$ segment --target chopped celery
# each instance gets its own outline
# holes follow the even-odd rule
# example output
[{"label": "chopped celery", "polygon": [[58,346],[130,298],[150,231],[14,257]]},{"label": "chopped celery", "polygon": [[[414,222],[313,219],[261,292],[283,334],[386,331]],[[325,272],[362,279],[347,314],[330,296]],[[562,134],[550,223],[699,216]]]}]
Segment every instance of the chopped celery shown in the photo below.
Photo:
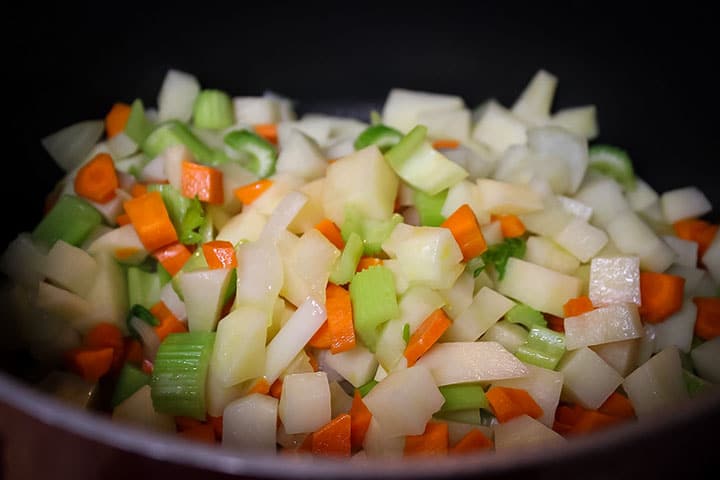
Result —
[{"label": "chopped celery", "polygon": [[544,327],[535,326],[531,328],[525,344],[519,347],[515,354],[517,358],[526,363],[552,370],[556,367],[566,350],[565,345],[565,336],[561,333],[549,329]]},{"label": "chopped celery", "polygon": [[371,125],[377,125],[381,123],[382,121],[382,117],[380,113],[376,110],[372,109],[374,110],[371,110],[369,116]]},{"label": "chopped celery", "polygon": [[159,191],[168,212],[168,214],[176,230],[180,232],[181,223],[184,216],[190,206],[191,199],[184,196],[172,184],[150,184],[146,187],[148,191]]},{"label": "chopped celery", "polygon": [[102,223],[102,217],[99,211],[86,201],[74,195],[64,194],[53,207],[37,225],[32,233],[33,240],[52,246],[58,240],[62,240],[72,245],[77,246],[81,245],[97,226]]},{"label": "chopped celery", "polygon": [[172,280],[172,275],[163,267],[161,263],[157,262],[157,274],[159,278],[160,282],[160,285],[163,286]]},{"label": "chopped celery", "polygon": [[413,199],[415,206],[418,211],[420,219],[421,226],[432,226],[436,227],[441,225],[445,221],[445,217],[442,215],[441,211],[447,197],[448,189],[444,190],[437,194],[433,195],[429,195],[420,190],[414,189]]},{"label": "chopped celery", "polygon": [[489,405],[484,392],[483,388],[480,384],[469,383],[465,384],[457,384],[441,386],[438,388],[445,399],[445,403],[441,407],[441,412],[475,409],[481,408],[488,409]]},{"label": "chopped celery", "polygon": [[208,218],[205,213],[202,203],[196,198],[189,198],[182,195],[176,188],[169,184],[152,184],[148,186],[148,191],[159,191],[161,194],[171,220],[178,234],[179,241],[184,244],[196,244],[202,241],[207,241],[207,232],[199,231],[208,227]]},{"label": "chopped celery", "polygon": [[340,257],[329,277],[329,281],[337,285],[344,285],[351,281],[363,252],[364,246],[362,239],[357,233],[351,232],[346,242]]},{"label": "chopped celery", "polygon": [[111,406],[114,408],[132,395],[143,386],[150,384],[150,376],[139,369],[131,365],[126,363],[121,370],[114,389],[111,401]]},{"label": "chopped celery", "polygon": [[265,178],[274,174],[278,155],[277,149],[274,145],[258,135],[248,130],[242,130],[229,132],[224,138],[224,143],[235,150],[244,154],[248,157],[248,161],[243,165],[249,170],[261,178]]},{"label": "chopped celery", "polygon": [[712,387],[713,384],[699,377],[687,370],[688,369],[683,368],[683,379],[688,393],[690,397],[694,397],[702,393],[708,389]]},{"label": "chopped celery", "polygon": [[546,327],[547,323],[542,313],[525,304],[517,304],[505,314],[505,319],[512,323],[524,325],[529,330],[535,326]]},{"label": "chopped celery", "polygon": [[159,322],[155,315],[142,305],[138,304],[133,304],[129,311],[127,318],[127,327],[129,332],[135,336],[139,338],[139,334],[133,326],[131,320],[136,317],[151,326],[158,326]]},{"label": "chopped celery", "polygon": [[178,236],[181,243],[186,244],[196,244],[203,241],[203,232],[199,231],[207,224],[205,212],[201,203],[197,198],[190,199],[190,204],[183,217],[178,232]]},{"label": "chopped celery", "polygon": [[379,382],[373,379],[358,387],[359,392],[362,397],[366,396]]},{"label": "chopped celery", "polygon": [[394,275],[388,268],[381,266],[372,266],[354,275],[349,287],[353,310],[353,317],[355,328],[360,338],[367,348],[374,352],[379,334],[379,327],[389,320],[399,317],[399,309],[396,296]]},{"label": "chopped celery", "polygon": [[159,275],[155,272],[149,272],[135,266],[129,266],[127,270],[128,294],[129,305],[141,305],[147,308],[152,307],[160,298],[160,292],[162,287]]},{"label": "chopped celery", "polygon": [[485,263],[481,255],[470,259],[466,265],[466,271],[471,272],[475,278],[481,274],[485,268]]},{"label": "chopped celery", "polygon": [[347,242],[351,233],[356,233],[362,238],[364,246],[364,254],[370,256],[378,255],[382,250],[382,244],[389,236],[397,225],[403,221],[403,217],[396,213],[386,220],[379,220],[367,218],[356,208],[348,205],[345,209],[345,219],[341,227],[341,234],[344,240]]},{"label": "chopped celery", "polygon": [[405,344],[409,343],[410,338],[411,336],[410,331],[410,327],[409,323],[405,323],[403,326],[402,334]]},{"label": "chopped celery", "polygon": [[374,144],[384,153],[397,144],[403,137],[402,133],[395,129],[382,124],[374,124],[359,134],[354,143],[355,150],[359,150]]},{"label": "chopped celery", "polygon": [[473,409],[449,411],[445,411],[442,409],[434,413],[433,417],[437,419],[467,424],[478,425],[483,424],[482,415],[484,411],[480,409]]},{"label": "chopped celery", "polygon": [[229,161],[222,151],[212,149],[201,140],[189,129],[187,125],[175,120],[172,120],[160,125],[151,132],[142,144],[142,151],[150,158],[154,158],[163,153],[168,147],[178,145],[184,145],[192,154],[196,160],[202,163],[210,165],[215,165]]},{"label": "chopped celery", "polygon": [[155,359],[151,382],[151,395],[154,408],[157,412],[178,416],[186,416],[203,421],[206,417],[206,397],[205,393],[207,373],[215,338],[215,332],[189,332],[169,334],[160,345]]},{"label": "chopped celery", "polygon": [[589,164],[588,168],[595,171],[613,178],[627,190],[631,191],[635,189],[635,176],[632,163],[630,158],[626,151],[616,147],[608,145],[592,145],[589,150]]},{"label": "chopped celery", "polygon": [[505,269],[509,258],[514,257],[522,259],[524,257],[526,249],[526,240],[520,237],[506,239],[501,243],[490,246],[481,256],[484,264],[473,271],[476,278],[484,269],[488,264],[493,265],[497,273],[500,280],[504,277]]},{"label": "chopped celery", "polygon": [[193,109],[193,122],[196,127],[214,130],[221,130],[230,126],[234,123],[234,116],[232,100],[228,94],[222,91],[213,89],[207,89],[201,91],[197,97]]},{"label": "chopped celery", "polygon": [[419,149],[425,140],[427,132],[427,127],[420,125],[418,125],[402,138],[400,142],[387,152],[386,151],[385,157],[392,167],[397,171],[400,166],[418,149]]},{"label": "chopped celery", "polygon": [[126,124],[124,133],[138,145],[142,144],[146,139],[153,129],[153,125],[146,117],[142,100],[136,99],[132,104],[131,111]]}]

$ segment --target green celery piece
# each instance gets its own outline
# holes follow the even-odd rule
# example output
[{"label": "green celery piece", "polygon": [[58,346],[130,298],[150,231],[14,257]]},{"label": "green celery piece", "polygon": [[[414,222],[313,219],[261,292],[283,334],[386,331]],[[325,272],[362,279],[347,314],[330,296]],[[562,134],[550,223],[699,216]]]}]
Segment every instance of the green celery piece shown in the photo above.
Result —
[{"label": "green celery piece", "polygon": [[442,215],[441,211],[447,197],[448,189],[444,190],[437,194],[433,195],[429,195],[421,190],[413,189],[413,198],[414,204],[419,214],[421,226],[429,226],[438,227],[445,221],[445,217]]},{"label": "green celery piece", "polygon": [[434,413],[433,417],[437,419],[455,422],[476,425],[482,425],[482,418],[483,410],[477,409],[473,409],[449,411],[445,411],[441,409],[440,411]]},{"label": "green celery piece", "polygon": [[694,371],[694,363],[691,356],[689,352],[684,352],[680,351],[681,366],[682,368],[691,372]]},{"label": "green celery piece", "polygon": [[382,123],[382,117],[380,113],[376,110],[372,109],[374,110],[371,110],[369,116],[371,125],[377,125]]},{"label": "green celery piece", "polygon": [[[207,237],[207,233],[199,231],[207,224],[205,212],[201,203],[197,198],[190,199],[190,204],[181,221],[178,233],[179,241],[184,244],[196,244],[202,242]],[[209,227],[212,229],[212,223]],[[210,234],[212,236],[212,230]]]},{"label": "green celery piece", "polygon": [[445,399],[440,411],[453,411],[475,409],[481,408],[488,409],[489,405],[484,392],[483,388],[480,384],[469,383],[465,384],[459,384],[447,385],[439,387],[440,392]]},{"label": "green celery piece", "polygon": [[176,120],[171,120],[156,127],[145,140],[142,145],[143,152],[150,158],[155,158],[169,147],[177,145],[185,145],[198,162],[209,165],[217,165],[228,161],[227,156],[221,151],[213,149],[208,146],[193,133],[188,126]]},{"label": "green celery piece", "polygon": [[382,124],[374,124],[359,134],[354,143],[355,150],[359,150],[367,147],[371,145],[376,145],[383,153],[386,152],[400,142],[403,136],[402,133],[395,129]]},{"label": "green celery piece", "polygon": [[589,152],[589,163],[588,168],[613,178],[627,190],[631,191],[635,189],[635,176],[631,159],[626,151],[611,145],[598,144],[590,147]]},{"label": "green celery piece", "polygon": [[187,416],[201,421],[206,419],[206,398],[205,391],[207,374],[215,338],[215,332],[188,332],[169,334],[160,345],[155,359],[151,382],[151,396],[154,408],[158,412],[178,416]]},{"label": "green celery piece", "polygon": [[366,396],[379,382],[373,379],[371,379],[371,380],[364,384],[359,387],[358,388],[359,392],[361,396],[362,397]]},{"label": "green celery piece", "polygon": [[356,232],[351,232],[343,249],[340,257],[329,277],[329,281],[337,285],[344,285],[351,281],[363,252],[364,246],[362,238]]},{"label": "green celery piece", "polygon": [[81,198],[70,194],[64,194],[36,226],[31,235],[33,240],[52,246],[57,240],[61,240],[78,247],[102,221],[102,217],[98,210],[89,203]]},{"label": "green celery piece", "polygon": [[167,210],[170,218],[176,230],[180,233],[182,220],[190,207],[191,199],[182,195],[180,191],[170,184],[150,184],[146,187],[149,192],[156,191],[160,193]]},{"label": "green celery piece", "polygon": [[352,232],[356,233],[363,239],[364,247],[364,254],[370,256],[378,255],[382,250],[382,244],[392,232],[396,225],[402,222],[403,218],[400,214],[394,213],[390,218],[383,220],[370,219],[366,218],[358,208],[352,205],[345,206],[345,218],[341,226],[341,235],[346,243]]},{"label": "green celery piece", "polygon": [[111,406],[114,408],[131,396],[142,387],[150,383],[150,376],[139,369],[131,365],[126,363],[120,371],[113,393],[111,400]]},{"label": "green celery piece", "polygon": [[234,268],[231,270],[229,282],[226,290],[224,294],[222,303],[223,305],[227,304],[231,300],[232,300],[235,295],[237,287],[237,269]]},{"label": "green celery piece", "polygon": [[506,239],[500,243],[491,246],[480,256],[484,264],[474,271],[474,276],[477,277],[484,269],[488,265],[493,265],[498,275],[500,281],[504,276],[508,259],[511,257],[523,258],[526,250],[526,240],[520,237]]},{"label": "green celery piece", "polygon": [[403,329],[402,333],[403,339],[406,345],[408,344],[411,336],[410,331],[410,326],[408,322],[403,325]]},{"label": "green celery piece", "polygon": [[393,147],[385,153],[385,157],[388,162],[396,172],[400,170],[402,166],[423,143],[425,140],[427,132],[427,128],[423,125],[419,125],[414,128],[406,135]]},{"label": "green celery piece", "polygon": [[127,270],[128,294],[129,305],[141,305],[146,308],[150,308],[159,301],[161,290],[161,279],[157,272],[149,272],[135,266],[129,266]]},{"label": "green celery piece", "polygon": [[132,103],[130,113],[124,130],[125,134],[137,144],[142,145],[143,143],[154,128],[152,123],[146,117],[143,103],[141,99],[137,99]]},{"label": "green celery piece", "polygon": [[200,92],[197,97],[193,109],[193,122],[196,127],[213,130],[221,130],[231,126],[234,122],[234,113],[232,101],[229,95],[221,90],[211,89],[207,89]]},{"label": "green celery piece", "polygon": [[707,389],[712,388],[713,384],[697,376],[691,372],[684,368],[683,369],[683,379],[688,393],[691,398],[693,398],[701,394],[707,390]]},{"label": "green celery piece", "polygon": [[515,354],[517,358],[524,362],[548,369],[554,370],[565,352],[565,338],[564,334],[543,327],[535,326],[531,328],[525,344],[519,347]]},{"label": "green celery piece", "polygon": [[161,263],[157,262],[157,274],[159,278],[160,282],[160,285],[163,286],[172,280],[172,275],[163,267]]},{"label": "green celery piece", "polygon": [[360,338],[367,348],[374,352],[379,334],[379,329],[386,321],[399,317],[399,309],[397,300],[393,273],[388,268],[381,266],[372,266],[354,275],[349,288],[353,311],[354,326]]},{"label": "green celery piece", "polygon": [[271,143],[257,134],[246,129],[229,132],[224,138],[224,143],[233,149],[244,154],[248,157],[248,160],[243,166],[256,175],[261,178],[269,177],[275,173],[275,168],[278,156],[277,148]]},{"label": "green celery piece", "polygon": [[343,240],[347,243],[351,234],[354,233],[363,238],[364,236],[364,217],[358,208],[351,205],[346,205],[344,209],[345,217],[343,222],[340,227]]},{"label": "green celery piece", "polygon": [[473,276],[476,277],[480,275],[485,268],[485,263],[481,255],[470,259],[466,264],[466,271],[473,273]]},{"label": "green celery piece", "polygon": [[511,323],[521,324],[529,330],[535,326],[547,327],[547,322],[542,314],[542,313],[525,304],[517,304],[505,314],[505,319]]}]

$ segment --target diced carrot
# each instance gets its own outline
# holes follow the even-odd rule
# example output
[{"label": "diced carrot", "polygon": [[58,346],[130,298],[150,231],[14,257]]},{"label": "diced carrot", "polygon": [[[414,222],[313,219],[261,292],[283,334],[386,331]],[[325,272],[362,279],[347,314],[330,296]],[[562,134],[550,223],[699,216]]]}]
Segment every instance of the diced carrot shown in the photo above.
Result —
[{"label": "diced carrot", "polygon": [[106,203],[113,199],[116,195],[116,190],[119,186],[119,182],[112,157],[106,153],[99,153],[79,169],[74,180],[74,188],[77,195],[92,201],[100,203]]},{"label": "diced carrot", "polygon": [[178,319],[168,308],[163,301],[159,301],[151,307],[150,312],[159,320],[159,325],[153,327],[160,341],[163,341],[170,333],[184,333],[188,331],[186,324]]},{"label": "diced carrot", "polygon": [[595,309],[590,299],[587,295],[581,296],[569,299],[563,306],[563,310],[565,318],[570,317],[577,316]]},{"label": "diced carrot", "polygon": [[567,425],[574,425],[580,418],[585,409],[576,404],[563,405],[559,405],[556,410],[555,417],[556,421],[560,422]]},{"label": "diced carrot", "polygon": [[501,230],[504,238],[512,238],[519,237],[525,234],[526,228],[518,216],[511,214],[505,214],[501,215],[494,215],[490,218],[494,221],[496,220],[500,222]]},{"label": "diced carrot", "polygon": [[255,182],[250,183],[237,188],[233,192],[236,198],[244,205],[249,205],[270,188],[273,184],[272,180],[266,179],[262,179]]},{"label": "diced carrot", "polygon": [[215,435],[216,441],[221,441],[223,433],[223,416],[214,417],[216,416],[207,415],[208,422],[213,428]]},{"label": "diced carrot", "polygon": [[313,433],[310,433],[305,437],[303,441],[295,450],[298,453],[311,453],[312,451]]},{"label": "diced carrot", "polygon": [[341,232],[337,225],[333,222],[326,218],[315,225],[314,228],[321,232],[331,243],[341,250],[344,248],[344,241],[342,237]]},{"label": "diced carrot", "polygon": [[154,251],[152,255],[165,269],[171,276],[176,275],[182,268],[187,261],[192,255],[190,251],[186,246],[179,242],[175,242],[164,246]]},{"label": "diced carrot", "polygon": [[131,199],[124,202],[124,206],[125,210],[129,216],[138,236],[145,247],[149,251],[153,251],[172,243],[178,241],[178,237],[161,196],[160,192],[153,191],[136,198]]},{"label": "diced carrot", "polygon": [[697,308],[696,320],[694,328],[694,334],[705,340],[710,340],[720,336],[720,297],[696,297],[692,299]]},{"label": "diced carrot", "polygon": [[622,418],[634,418],[636,415],[632,404],[627,397],[617,392],[613,392],[597,410],[599,412],[604,414]]},{"label": "diced carrot", "polygon": [[568,434],[572,427],[572,425],[567,424],[554,420],[552,427],[552,430],[558,433],[559,434],[564,436]]},{"label": "diced carrot", "polygon": [[280,377],[274,381],[272,385],[270,386],[269,391],[270,396],[274,397],[275,398],[280,399],[282,393],[283,381]]},{"label": "diced carrot", "polygon": [[197,198],[201,201],[213,204],[222,204],[224,201],[223,178],[223,173],[218,169],[209,166],[183,160],[181,168],[181,192],[183,196],[190,198]]},{"label": "diced carrot", "polygon": [[312,434],[312,453],[315,455],[321,455],[347,457],[351,456],[351,417],[347,414],[340,414],[335,418]]},{"label": "diced carrot", "polygon": [[65,357],[65,361],[68,368],[90,382],[96,382],[110,371],[113,361],[114,349],[109,347],[100,348],[86,347],[77,347],[66,352]]},{"label": "diced carrot", "polygon": [[264,377],[260,377],[253,385],[248,392],[248,394],[257,393],[267,395],[270,389],[270,385]]},{"label": "diced carrot", "polygon": [[352,306],[349,291],[332,283],[328,283],[326,289],[326,303],[327,321],[331,341],[330,345],[330,349],[333,354],[343,352],[351,349],[355,347],[356,343],[354,327]]},{"label": "diced carrot", "polygon": [[130,217],[125,213],[121,213],[123,214],[118,215],[115,220],[118,225],[119,226],[123,226],[128,224],[131,223]]},{"label": "diced carrot", "polygon": [[210,444],[215,444],[216,440],[215,433],[213,426],[207,423],[203,423],[180,431],[179,435],[188,439]]},{"label": "diced carrot", "polygon": [[461,439],[453,446],[449,448],[449,453],[456,454],[462,454],[485,450],[492,448],[493,443],[482,431],[477,428],[473,428]]},{"label": "diced carrot", "polygon": [[543,315],[547,323],[548,328],[557,332],[563,333],[565,332],[564,327],[564,318],[560,317],[544,312]]},{"label": "diced carrot", "polygon": [[131,187],[130,191],[130,195],[133,197],[139,197],[147,193],[147,187],[145,184],[141,183],[136,183]]},{"label": "diced carrot", "polygon": [[463,204],[444,221],[441,226],[449,229],[461,250],[465,261],[475,257],[481,254],[487,249],[487,245],[474,213],[468,204]]},{"label": "diced carrot", "polygon": [[113,359],[111,369],[113,371],[119,371],[122,366],[124,355],[124,340],[122,332],[116,325],[106,322],[102,322],[93,326],[85,335],[83,341],[84,345],[91,348],[104,348],[108,347],[113,349]]},{"label": "diced carrot", "polygon": [[711,223],[707,221],[695,218],[688,218],[673,223],[673,229],[678,237],[685,240],[694,241],[698,243],[698,259],[700,259],[712,242],[720,227],[720,225]]},{"label": "diced carrot", "polygon": [[621,422],[622,418],[605,414],[594,410],[585,410],[581,415],[577,422],[571,426],[567,434],[571,435],[576,434],[588,433],[596,431]]},{"label": "diced carrot", "polygon": [[449,435],[447,423],[443,422],[430,421],[427,424],[424,432],[419,435],[408,435],[405,440],[404,453],[405,456],[430,456],[446,455],[448,451]]},{"label": "diced carrot", "polygon": [[439,139],[432,142],[432,148],[437,150],[444,149],[457,149],[460,145],[460,141],[453,139]]},{"label": "diced carrot", "polygon": [[332,341],[328,321],[325,321],[308,342],[308,346],[319,349],[329,349],[331,345]]},{"label": "diced carrot", "polygon": [[683,304],[685,279],[681,276],[664,273],[654,272],[640,272],[640,282],[641,304],[639,308],[639,312],[643,320],[650,323],[657,323],[661,322],[681,308]]},{"label": "diced carrot", "polygon": [[359,389],[355,389],[350,411],[351,423],[351,443],[353,448],[356,449],[362,448],[363,443],[372,418],[372,414],[363,402]]},{"label": "diced carrot", "polygon": [[107,138],[111,138],[124,131],[131,112],[131,106],[122,102],[116,102],[111,108],[105,118],[105,129]]},{"label": "diced carrot", "polygon": [[141,366],[143,359],[143,349],[141,344],[138,340],[131,337],[125,338],[124,347],[124,361],[128,363],[134,364],[137,366]]},{"label": "diced carrot", "polygon": [[360,258],[360,259],[356,268],[356,272],[359,272],[363,270],[372,266],[378,265],[382,265],[383,261],[382,259],[375,257],[368,257],[364,256]]},{"label": "diced carrot", "polygon": [[233,245],[231,242],[224,240],[215,240],[204,243],[202,246],[203,253],[210,269],[218,269],[235,268],[237,265],[237,260],[235,250]]},{"label": "diced carrot", "polygon": [[182,416],[174,416],[176,427],[179,431],[185,430],[202,425],[201,421],[190,417]]},{"label": "diced carrot", "polygon": [[255,133],[273,144],[277,144],[278,140],[277,124],[257,124],[252,126]]},{"label": "diced carrot", "polygon": [[439,308],[430,314],[422,323],[411,336],[404,351],[404,355],[407,360],[407,367],[413,366],[417,360],[435,344],[435,343],[450,326],[452,322],[441,308]]},{"label": "diced carrot", "polygon": [[533,418],[538,418],[543,415],[543,410],[526,390],[514,388],[498,386],[493,386],[487,391],[486,396],[494,414],[500,423],[506,422],[521,415],[526,414]]}]

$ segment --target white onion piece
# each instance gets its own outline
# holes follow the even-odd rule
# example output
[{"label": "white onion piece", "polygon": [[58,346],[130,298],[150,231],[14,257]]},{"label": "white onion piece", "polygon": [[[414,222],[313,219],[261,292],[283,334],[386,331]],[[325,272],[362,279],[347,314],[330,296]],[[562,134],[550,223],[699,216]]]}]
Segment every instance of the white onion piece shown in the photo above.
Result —
[{"label": "white onion piece", "polygon": [[261,241],[270,241],[275,242],[283,230],[285,230],[307,202],[309,198],[304,194],[297,191],[291,191],[285,196],[273,211],[268,220],[261,234]]},{"label": "white onion piece", "polygon": [[151,361],[154,361],[158,349],[160,344],[160,340],[152,326],[151,326],[139,317],[133,316],[130,320],[130,325],[133,327],[140,337],[141,342],[143,346],[143,351],[146,358]]},{"label": "white onion piece", "polygon": [[45,137],[41,141],[42,145],[48,152],[53,159],[64,171],[68,172],[72,170],[84,160],[101,137],[104,130],[104,120],[89,120],[73,124]]}]

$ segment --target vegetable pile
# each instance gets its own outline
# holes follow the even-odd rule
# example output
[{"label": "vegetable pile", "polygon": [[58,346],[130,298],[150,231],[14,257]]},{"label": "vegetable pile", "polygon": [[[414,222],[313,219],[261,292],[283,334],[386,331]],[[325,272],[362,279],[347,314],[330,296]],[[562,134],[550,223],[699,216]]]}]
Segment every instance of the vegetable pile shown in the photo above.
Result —
[{"label": "vegetable pile", "polygon": [[113,419],[243,451],[362,457],[469,454],[559,443],[624,422],[649,419],[711,390],[720,380],[720,237],[717,225],[705,219],[713,207],[700,190],[692,185],[658,193],[635,173],[629,151],[593,142],[599,133],[594,105],[551,112],[557,77],[541,69],[509,109],[492,99],[471,111],[460,97],[399,89],[390,91],[381,112],[370,112],[370,122],[319,114],[296,116],[292,101],[274,94],[234,98],[221,90],[203,89],[193,75],[171,69],[160,88],[156,108],[146,108],[142,100],[112,105],[104,120],[79,122],[41,140],[50,155],[67,173],[47,199],[45,214],[32,231],[19,233],[1,257],[4,305],[15,312],[14,332],[36,361],[53,369],[39,386],[71,402],[108,412]]}]

